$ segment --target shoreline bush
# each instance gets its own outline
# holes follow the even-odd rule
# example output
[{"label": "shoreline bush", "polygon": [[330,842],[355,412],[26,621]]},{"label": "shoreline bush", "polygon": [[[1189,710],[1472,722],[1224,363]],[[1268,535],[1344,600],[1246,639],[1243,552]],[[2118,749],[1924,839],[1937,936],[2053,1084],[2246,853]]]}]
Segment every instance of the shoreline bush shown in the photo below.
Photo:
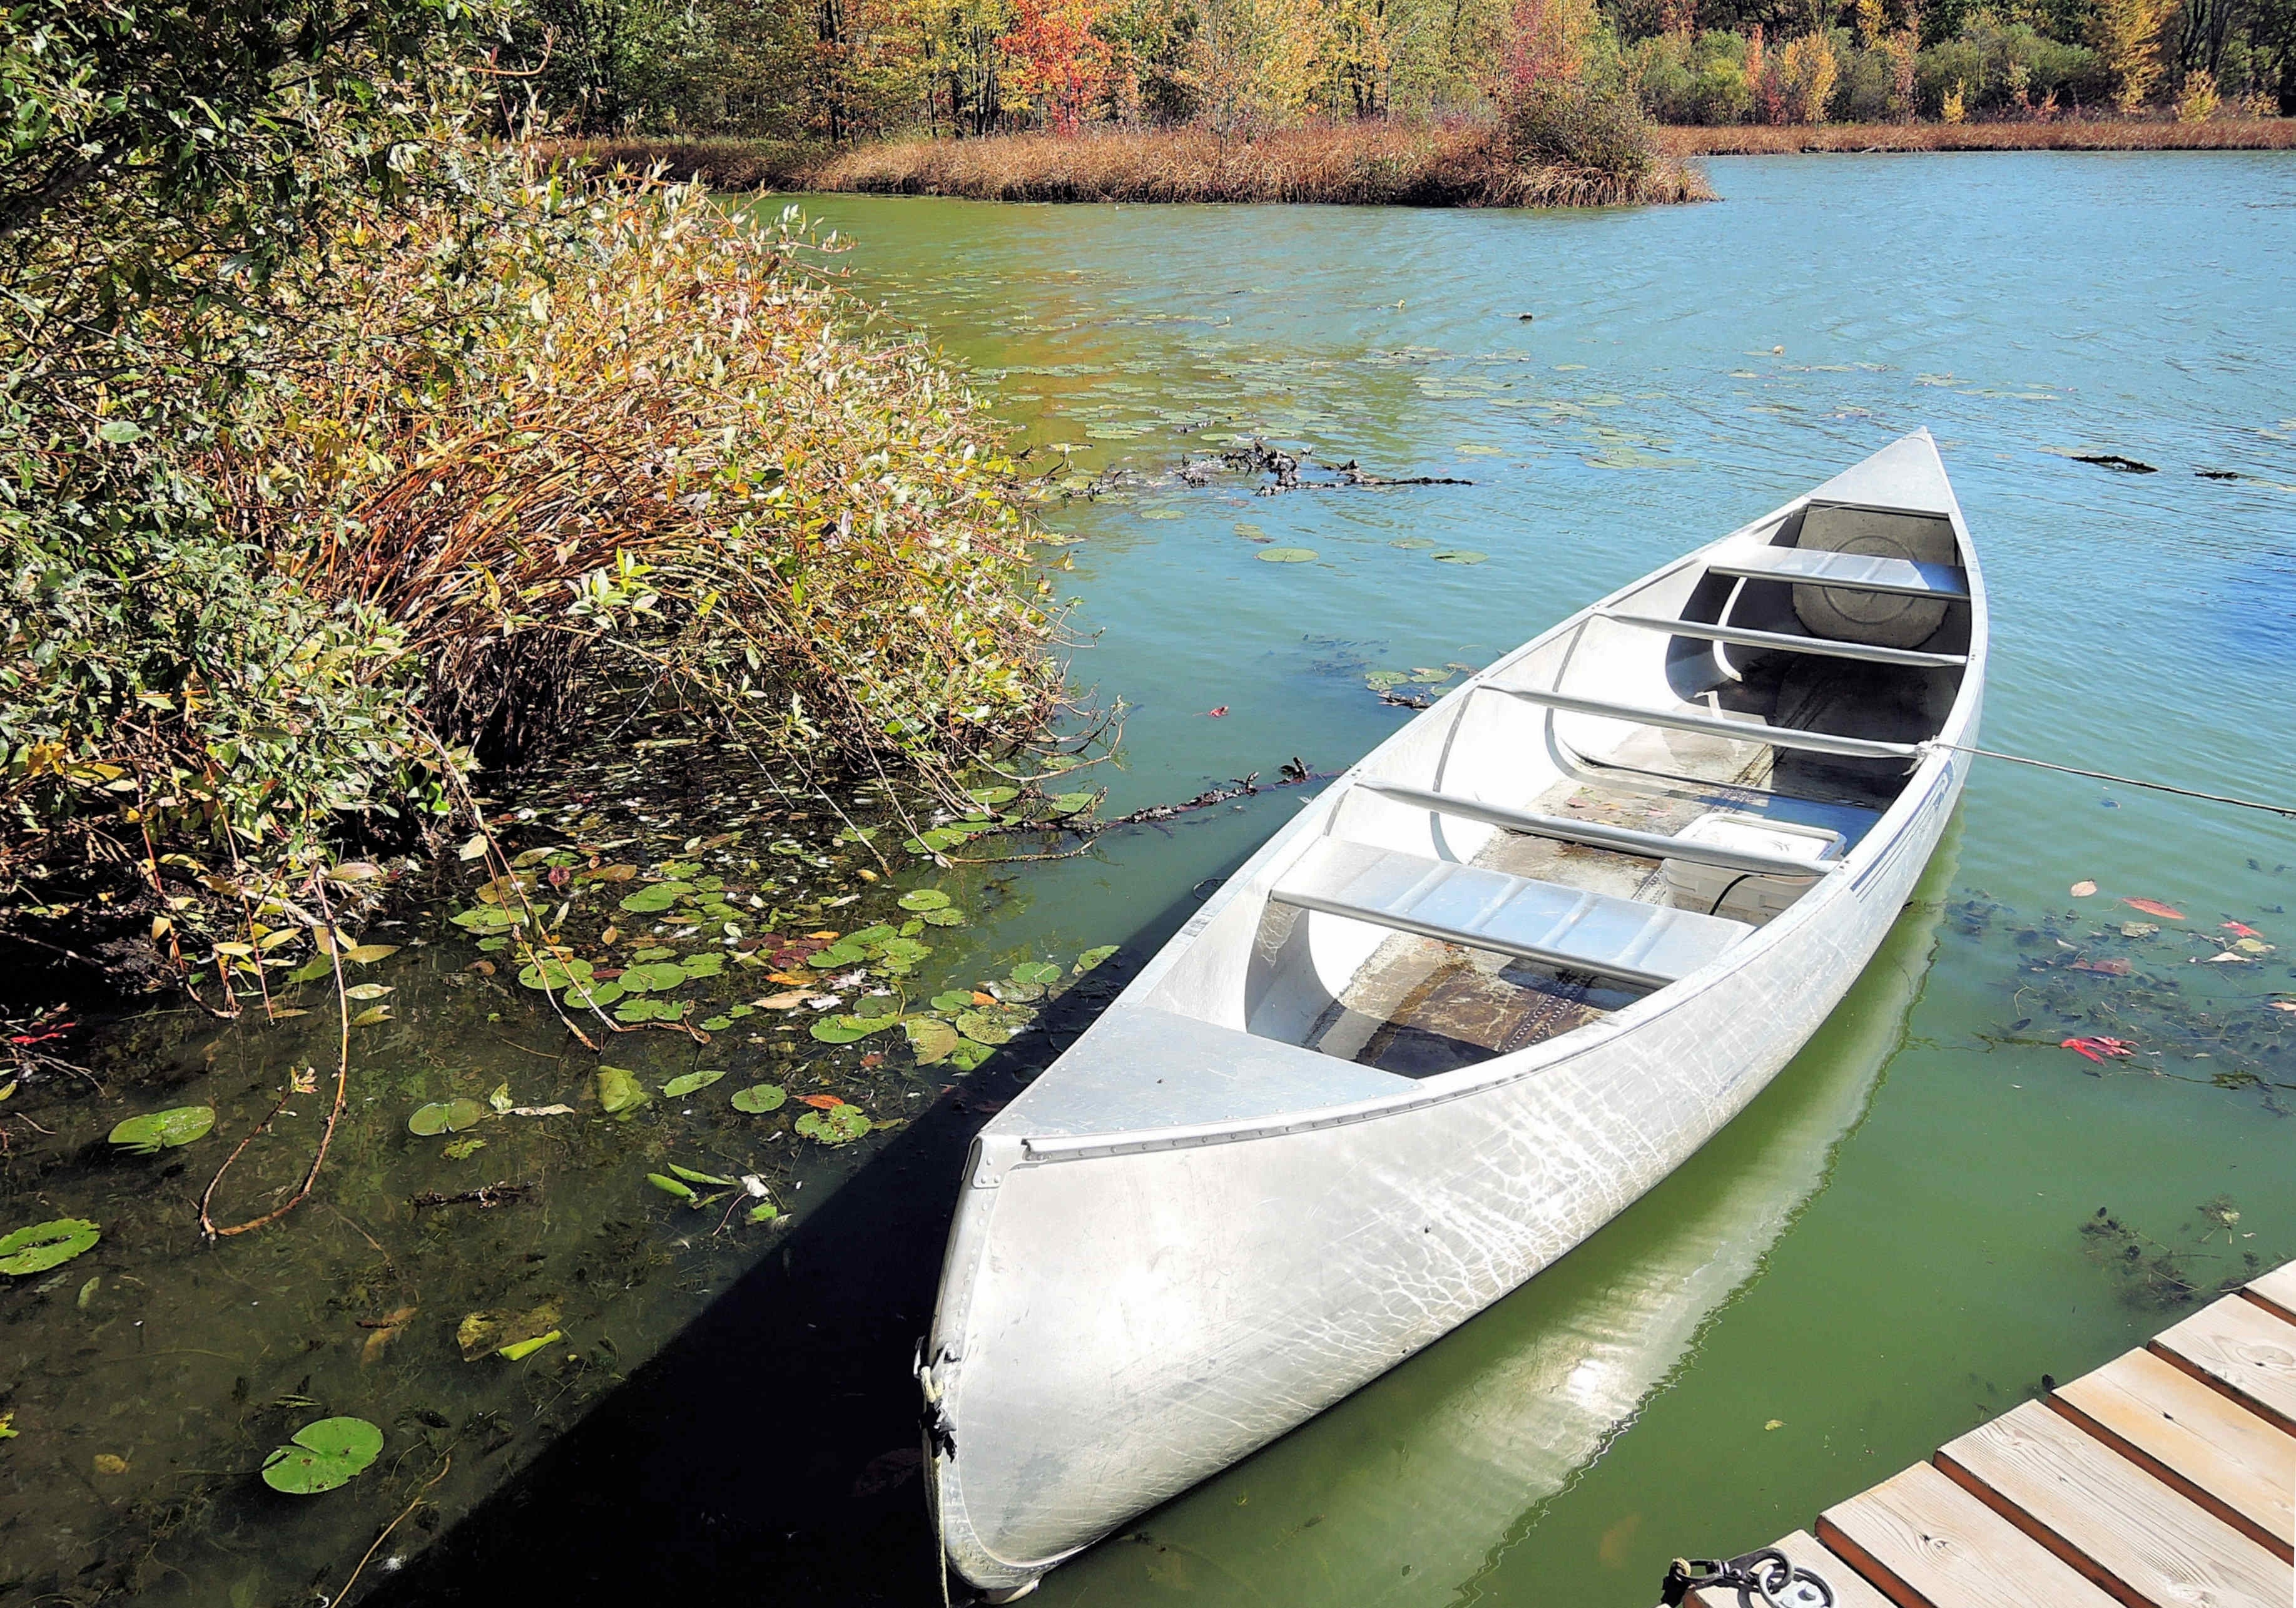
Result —
[{"label": "shoreline bush", "polygon": [[[469,137],[486,14],[394,0],[354,13],[370,28],[290,37],[250,0],[172,10],[37,0],[55,27],[21,85],[51,115],[0,168],[1,457],[0,952],[145,981],[184,980],[201,964],[246,970],[217,945],[321,943],[334,900],[357,904],[381,884],[373,867],[340,875],[346,856],[422,849],[470,814],[480,774],[544,754],[591,701],[632,692],[737,740],[795,781],[860,770],[947,791],[964,759],[1033,734],[1060,696],[1045,585],[1030,570],[1011,468],[957,381],[919,344],[873,336],[824,255],[790,223],[762,231],[694,189],[558,174]],[[107,76],[152,126],[127,129],[83,93]],[[217,137],[168,143],[199,94]]]}]

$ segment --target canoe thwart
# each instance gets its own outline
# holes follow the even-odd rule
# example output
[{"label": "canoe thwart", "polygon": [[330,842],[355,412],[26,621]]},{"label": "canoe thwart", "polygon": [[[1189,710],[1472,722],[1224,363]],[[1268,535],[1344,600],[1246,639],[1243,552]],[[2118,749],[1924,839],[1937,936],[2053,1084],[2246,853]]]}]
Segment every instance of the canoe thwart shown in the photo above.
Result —
[{"label": "canoe thwart", "polygon": [[1787,632],[1778,632],[1635,613],[1619,610],[1603,610],[1596,616],[1616,623],[1719,643],[1914,668],[1947,669],[1965,667],[1966,655],[1887,647]]},{"label": "canoe thwart", "polygon": [[1809,879],[1839,869],[1840,860],[1823,861],[1738,849],[1669,835],[1574,819],[1547,816],[1374,778],[1357,782],[1357,788],[1408,805],[1534,836],[1652,858],[1675,858],[1739,872]]},{"label": "canoe thwart", "polygon": [[1923,751],[1920,744],[1896,742],[1773,726],[1760,722],[1619,703],[1548,690],[1489,683],[1490,690],[1550,709],[1625,721],[1657,727],[1693,732],[1770,746],[1855,758],[1916,759]]},{"label": "canoe thwart", "polygon": [[1926,597],[1948,601],[1967,601],[1970,593],[1964,570],[1956,566],[1810,548],[1750,546],[1710,558],[1707,568],[1715,574],[1864,591]]},{"label": "canoe thwart", "polygon": [[1268,896],[1275,902],[1655,989],[1664,987],[1719,956],[1751,929],[1746,923],[1621,898],[1454,862],[1440,861],[1326,837],[1306,852]]}]

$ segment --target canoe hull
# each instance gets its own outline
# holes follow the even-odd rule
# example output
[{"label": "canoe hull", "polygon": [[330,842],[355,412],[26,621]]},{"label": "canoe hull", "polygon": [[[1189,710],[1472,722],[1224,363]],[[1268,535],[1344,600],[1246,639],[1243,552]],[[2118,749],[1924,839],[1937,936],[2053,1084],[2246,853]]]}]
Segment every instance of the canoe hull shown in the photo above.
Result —
[{"label": "canoe hull", "polygon": [[[1672,1171],[1759,1093],[1819,1026],[1872,956],[1921,876],[1960,793],[1965,760],[1939,751],[1924,761],[1843,888],[1811,899],[1763,931],[1727,969],[1677,989],[1621,1030],[1575,1034],[1516,1072],[1412,1103],[1155,1144],[1007,1148],[988,1138],[969,1170],[922,1377],[939,1426],[933,1497],[950,1562],[983,1587],[1020,1587],[1131,1518],[1270,1441],[1449,1331],[1554,1262]],[[1974,740],[1975,696],[1964,700],[1945,741]]]}]

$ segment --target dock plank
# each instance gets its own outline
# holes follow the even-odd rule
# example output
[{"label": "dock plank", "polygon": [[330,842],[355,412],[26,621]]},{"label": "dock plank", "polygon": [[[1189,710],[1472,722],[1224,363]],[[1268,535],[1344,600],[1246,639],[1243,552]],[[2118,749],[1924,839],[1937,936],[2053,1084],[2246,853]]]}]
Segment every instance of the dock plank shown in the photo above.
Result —
[{"label": "dock plank", "polygon": [[1924,1462],[1825,1512],[1819,1520],[1817,1538],[1906,1608],[2113,1608],[2115,1600],[1931,1465]]},{"label": "dock plank", "polygon": [[2058,1388],[2050,1404],[2079,1425],[2289,1562],[2296,1563],[2296,1440],[2148,1350],[2138,1350]]},{"label": "dock plank", "polygon": [[2296,1323],[2296,1262],[2292,1262],[2249,1284],[2243,1292],[2251,1300],[2262,1305],[2291,1323]]},{"label": "dock plank", "polygon": [[[1807,1531],[1797,1530],[1774,1544],[1796,1566],[1805,1568],[1818,1575],[1833,1591],[1836,1608],[1898,1608],[1894,1604],[1857,1573],[1849,1563],[1826,1548]],[[1742,1608],[1737,1591],[1710,1588],[1691,1593],[1687,1602],[1694,1608]]]},{"label": "dock plank", "polygon": [[2030,1402],[1950,1443],[1936,1456],[1940,1470],[2087,1577],[2132,1608],[2288,1608],[2289,1571],[2269,1552],[2038,1402]]},{"label": "dock plank", "polygon": [[2150,1350],[2263,1415],[2284,1431],[2296,1434],[2296,1328],[2247,1299],[2233,1297],[2218,1300],[2166,1331],[2152,1342]]}]

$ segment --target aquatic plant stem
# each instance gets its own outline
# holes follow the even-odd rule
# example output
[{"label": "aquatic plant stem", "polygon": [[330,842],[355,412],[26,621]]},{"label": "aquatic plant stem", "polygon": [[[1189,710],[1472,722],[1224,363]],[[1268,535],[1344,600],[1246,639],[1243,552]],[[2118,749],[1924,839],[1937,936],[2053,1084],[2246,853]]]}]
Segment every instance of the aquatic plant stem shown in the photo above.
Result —
[{"label": "aquatic plant stem", "polygon": [[314,874],[311,887],[325,923],[325,948],[331,960],[339,1010],[339,1059],[333,1102],[314,1158],[299,1186],[290,1199],[264,1216],[228,1227],[216,1228],[209,1214],[210,1199],[222,1177],[256,1135],[268,1127],[292,1093],[292,1083],[269,1117],[236,1146],[201,1197],[201,1226],[210,1240],[252,1232],[280,1219],[308,1197],[321,1170],[347,1101],[350,1017],[340,950],[321,874]]},{"label": "aquatic plant stem", "polygon": [[351,1591],[363,1571],[395,1529],[416,1510],[430,1491],[451,1471],[452,1456],[450,1452],[445,1457],[439,1468],[403,1510],[381,1532],[357,1565],[342,1588],[329,1602],[338,1604],[348,1601]]}]

